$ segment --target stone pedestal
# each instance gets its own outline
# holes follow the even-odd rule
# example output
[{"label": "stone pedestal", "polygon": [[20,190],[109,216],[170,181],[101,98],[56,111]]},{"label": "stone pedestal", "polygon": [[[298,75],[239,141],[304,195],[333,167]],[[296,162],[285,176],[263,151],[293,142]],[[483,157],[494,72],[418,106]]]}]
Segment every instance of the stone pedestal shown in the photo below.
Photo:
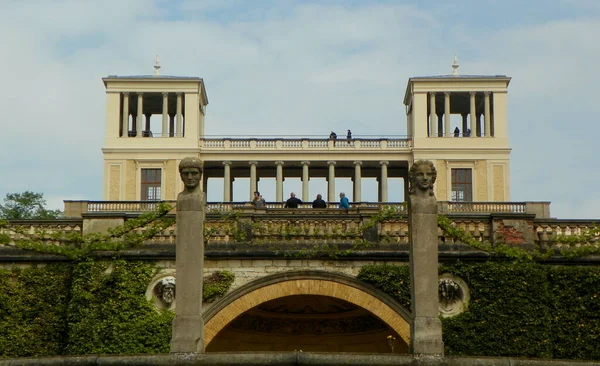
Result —
[{"label": "stone pedestal", "polygon": [[420,197],[410,195],[410,211],[409,216],[410,224],[410,245],[409,249],[411,276],[412,306],[413,323],[411,329],[411,354],[434,354],[439,355],[443,354],[443,347],[441,321],[438,316],[438,269],[437,202],[434,196]]},{"label": "stone pedestal", "polygon": [[204,213],[204,203],[203,192],[198,194],[179,194],[177,202],[177,222],[176,263],[177,293],[177,306],[175,310],[176,315],[173,321],[173,330],[171,344],[171,353],[177,353],[204,353],[204,341],[203,322],[201,314],[202,302],[203,269],[204,249],[203,235]]}]

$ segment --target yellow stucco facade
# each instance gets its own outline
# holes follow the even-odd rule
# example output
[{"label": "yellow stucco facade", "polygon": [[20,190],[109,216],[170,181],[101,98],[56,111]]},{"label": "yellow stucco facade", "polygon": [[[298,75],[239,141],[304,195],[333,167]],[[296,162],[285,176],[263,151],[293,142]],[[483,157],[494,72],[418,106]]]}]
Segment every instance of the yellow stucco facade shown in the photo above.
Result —
[{"label": "yellow stucco facade", "polygon": [[436,195],[439,201],[453,200],[502,202],[510,200],[509,170],[510,150],[508,139],[507,90],[510,78],[503,76],[448,76],[409,78],[404,99],[406,107],[406,138],[337,139],[281,138],[258,139],[251,136],[244,138],[207,138],[204,134],[205,114],[208,101],[203,80],[195,77],[137,76],[110,76],[103,79],[106,89],[106,135],[103,149],[105,178],[103,196],[105,200],[173,200],[181,189],[177,168],[179,161],[186,156],[198,156],[204,163],[203,187],[206,191],[208,178],[224,179],[222,191],[216,194],[224,202],[233,202],[232,183],[236,177],[250,178],[249,201],[261,177],[276,178],[276,201],[283,201],[283,180],[287,177],[300,177],[303,185],[301,199],[313,201],[314,197],[308,190],[308,182],[312,176],[327,179],[326,200],[337,201],[335,178],[351,178],[354,186],[352,201],[361,202],[361,178],[376,178],[379,186],[378,202],[388,202],[388,178],[404,178],[406,196],[408,171],[414,160],[425,159],[433,161],[438,169]]}]

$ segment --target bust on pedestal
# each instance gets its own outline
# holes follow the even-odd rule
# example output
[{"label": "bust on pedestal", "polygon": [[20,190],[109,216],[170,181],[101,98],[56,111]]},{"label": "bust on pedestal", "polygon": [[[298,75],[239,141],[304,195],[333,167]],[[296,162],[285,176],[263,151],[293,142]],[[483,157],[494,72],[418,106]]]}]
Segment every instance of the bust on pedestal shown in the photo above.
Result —
[{"label": "bust on pedestal", "polygon": [[197,158],[187,157],[182,160],[179,166],[180,176],[186,188],[177,196],[177,205],[176,224],[177,228],[176,247],[177,304],[173,326],[171,353],[204,353],[203,321],[201,316],[202,302],[202,290],[204,247],[203,235],[204,219],[204,195],[200,187],[202,168],[201,161]]},{"label": "bust on pedestal", "polygon": [[409,171],[409,209],[410,243],[409,250],[411,277],[412,317],[410,353],[416,354],[443,355],[443,346],[441,322],[438,315],[438,245],[437,202],[433,189],[437,174],[436,170],[432,162],[425,160],[419,160],[412,165]]}]

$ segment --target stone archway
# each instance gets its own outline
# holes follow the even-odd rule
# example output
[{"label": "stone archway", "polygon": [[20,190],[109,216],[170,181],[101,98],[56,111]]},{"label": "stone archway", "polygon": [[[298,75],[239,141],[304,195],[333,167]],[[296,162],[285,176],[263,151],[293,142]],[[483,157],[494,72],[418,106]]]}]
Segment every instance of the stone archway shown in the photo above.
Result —
[{"label": "stone archway", "polygon": [[[405,352],[410,342],[410,320],[409,313],[390,297],[372,286],[345,275],[322,271],[290,271],[267,276],[234,290],[217,302],[203,314],[205,324],[204,331],[205,344],[209,352],[216,347],[220,351],[228,350],[210,344],[220,334],[226,333],[230,336],[232,331],[231,327],[247,324],[264,324],[263,316],[269,317],[270,321],[283,322],[289,326],[291,321],[284,320],[293,318],[296,313],[292,308],[297,309],[300,302],[304,304],[303,308],[310,308],[308,317],[322,319],[311,323],[304,320],[297,320],[305,328],[315,323],[334,322],[336,330],[343,332],[347,329],[351,331],[357,328],[347,323],[357,321],[368,326],[361,328],[363,338],[379,337],[379,351],[389,352],[386,337],[387,333],[397,338],[399,348],[395,351]],[[355,342],[358,335],[338,333],[337,338],[341,336],[350,342]],[[266,333],[249,335],[248,337],[264,341],[270,334]],[[292,332],[297,333],[298,327],[291,326]],[[270,328],[272,333],[272,326],[267,325],[262,328]],[[325,336],[323,331],[319,331],[319,336]],[[340,309],[338,313],[329,309]],[[286,310],[276,311],[282,308]]]}]

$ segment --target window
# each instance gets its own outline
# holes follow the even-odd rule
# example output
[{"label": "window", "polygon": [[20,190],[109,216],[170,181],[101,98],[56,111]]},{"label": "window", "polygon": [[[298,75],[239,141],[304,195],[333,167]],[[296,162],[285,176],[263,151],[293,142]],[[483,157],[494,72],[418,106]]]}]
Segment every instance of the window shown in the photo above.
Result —
[{"label": "window", "polygon": [[472,170],[468,168],[463,168],[459,169],[451,169],[451,188],[452,186],[451,199],[453,201],[472,201]]},{"label": "window", "polygon": [[161,169],[159,168],[157,169],[141,169],[141,200],[146,201],[150,201],[161,200]]}]

